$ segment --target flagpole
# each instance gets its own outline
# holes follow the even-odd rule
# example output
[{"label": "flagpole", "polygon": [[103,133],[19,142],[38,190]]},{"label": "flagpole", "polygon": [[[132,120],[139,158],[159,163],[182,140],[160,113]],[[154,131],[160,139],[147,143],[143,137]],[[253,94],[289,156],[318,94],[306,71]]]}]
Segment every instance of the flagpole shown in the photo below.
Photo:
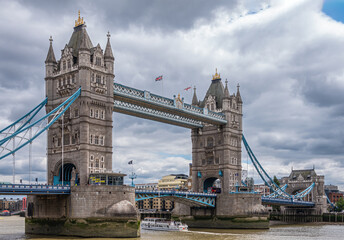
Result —
[{"label": "flagpole", "polygon": [[162,96],[164,96],[163,83],[163,79],[161,80],[162,84]]}]

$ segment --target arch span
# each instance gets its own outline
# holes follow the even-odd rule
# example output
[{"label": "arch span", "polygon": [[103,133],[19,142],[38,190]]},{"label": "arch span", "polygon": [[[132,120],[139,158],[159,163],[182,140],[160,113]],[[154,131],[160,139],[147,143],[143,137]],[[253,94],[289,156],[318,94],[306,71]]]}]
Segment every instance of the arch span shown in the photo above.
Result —
[{"label": "arch span", "polygon": [[203,185],[203,192],[207,193],[211,193],[211,189],[214,188],[221,189],[221,180],[215,177],[211,177],[206,179],[205,178]]}]

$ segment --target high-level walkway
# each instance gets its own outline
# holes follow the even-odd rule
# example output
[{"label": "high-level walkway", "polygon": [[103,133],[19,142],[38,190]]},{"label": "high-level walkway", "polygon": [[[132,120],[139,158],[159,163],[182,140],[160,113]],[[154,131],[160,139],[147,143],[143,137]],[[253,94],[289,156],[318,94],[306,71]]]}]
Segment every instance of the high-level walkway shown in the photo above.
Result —
[{"label": "high-level walkway", "polygon": [[148,91],[135,89],[118,83],[114,83],[114,112],[118,112],[134,116],[157,121],[188,128],[203,128],[204,123],[216,125],[223,125],[227,123],[224,114],[210,111],[206,108],[201,108],[184,103],[184,101],[179,96],[172,99],[167,98],[153,94]]}]

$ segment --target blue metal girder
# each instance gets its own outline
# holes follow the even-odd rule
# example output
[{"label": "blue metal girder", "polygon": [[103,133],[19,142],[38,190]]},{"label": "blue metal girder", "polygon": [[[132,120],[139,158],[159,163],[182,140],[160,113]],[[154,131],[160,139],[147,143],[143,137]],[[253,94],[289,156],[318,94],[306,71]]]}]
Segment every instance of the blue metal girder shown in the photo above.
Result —
[{"label": "blue metal girder", "polygon": [[276,198],[262,197],[262,204],[275,205],[295,206],[309,207],[313,207],[315,206],[314,202],[302,201],[300,200],[290,199]]},{"label": "blue metal girder", "polygon": [[45,185],[23,184],[0,184],[0,195],[63,195],[70,194],[70,187],[68,186]]},{"label": "blue metal girder", "polygon": [[139,190],[135,190],[135,201],[141,201],[146,199],[159,198],[172,198],[178,200],[178,199],[185,200],[196,205],[206,206],[211,207],[215,207],[216,194],[199,193],[191,192],[169,191],[155,191]]},{"label": "blue metal girder", "polygon": [[37,120],[32,123],[28,123],[27,126],[24,127],[19,130],[18,130],[2,139],[0,139],[0,147],[20,134],[29,131],[29,129],[39,125],[40,124],[45,120],[49,120],[47,124],[33,136],[31,138],[20,143],[20,145],[11,150],[5,154],[0,156],[0,160],[14,153],[33,141],[34,140],[40,135],[48,129],[56,120],[60,118],[75,100],[80,96],[81,92],[81,88],[80,87],[79,89],[57,107],[44,116]]},{"label": "blue metal girder", "polygon": [[224,114],[210,111],[205,108],[200,108],[183,102],[178,108],[175,100],[156,95],[149,92],[140,90],[123,85],[122,84],[114,83],[114,100],[133,104],[139,106],[143,106],[147,108],[169,113],[194,120],[217,125],[223,125],[227,123],[227,121]]}]

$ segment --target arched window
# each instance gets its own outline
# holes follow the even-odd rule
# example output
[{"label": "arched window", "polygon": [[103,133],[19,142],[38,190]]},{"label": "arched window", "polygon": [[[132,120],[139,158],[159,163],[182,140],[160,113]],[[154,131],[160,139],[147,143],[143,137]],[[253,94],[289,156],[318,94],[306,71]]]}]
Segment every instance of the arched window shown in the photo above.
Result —
[{"label": "arched window", "polygon": [[99,110],[96,109],[95,112],[95,118],[98,118],[99,116]]},{"label": "arched window", "polygon": [[95,167],[98,168],[99,168],[99,159],[96,159],[96,162]]},{"label": "arched window", "polygon": [[93,161],[94,160],[94,156],[92,155],[90,155],[90,161]]},{"label": "arched window", "polygon": [[207,140],[207,147],[213,147],[214,145],[213,138],[212,137],[208,137]]},{"label": "arched window", "polygon": [[90,135],[90,144],[93,144],[93,135]]},{"label": "arched window", "polygon": [[97,146],[99,144],[99,140],[98,136],[95,136],[94,138],[94,142]]},{"label": "arched window", "polygon": [[90,112],[90,117],[93,117],[93,109],[91,107]]}]

